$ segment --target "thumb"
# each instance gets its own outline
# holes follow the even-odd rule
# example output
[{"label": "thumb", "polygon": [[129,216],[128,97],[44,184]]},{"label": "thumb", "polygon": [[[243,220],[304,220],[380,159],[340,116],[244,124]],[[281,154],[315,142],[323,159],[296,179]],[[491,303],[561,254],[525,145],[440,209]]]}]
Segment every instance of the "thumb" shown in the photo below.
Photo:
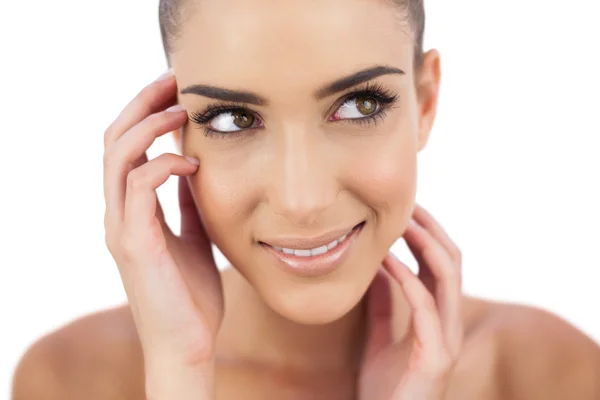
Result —
[{"label": "thumb", "polygon": [[393,339],[392,326],[392,322],[393,308],[390,281],[384,270],[380,270],[375,277],[370,286],[367,293],[367,337],[365,347],[365,354],[366,360],[374,356],[381,350],[391,344]]}]

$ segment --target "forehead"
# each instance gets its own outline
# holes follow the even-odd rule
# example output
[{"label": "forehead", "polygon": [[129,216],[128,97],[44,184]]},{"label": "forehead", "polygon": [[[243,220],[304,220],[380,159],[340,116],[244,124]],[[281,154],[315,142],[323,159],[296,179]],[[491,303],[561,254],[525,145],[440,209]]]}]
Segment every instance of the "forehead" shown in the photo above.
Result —
[{"label": "forehead", "polygon": [[206,83],[218,85],[247,87],[263,84],[312,89],[322,83],[376,64],[395,66],[411,73],[413,47],[408,22],[400,23],[398,10],[387,1],[379,0],[198,0],[190,10],[171,60],[181,84]]}]

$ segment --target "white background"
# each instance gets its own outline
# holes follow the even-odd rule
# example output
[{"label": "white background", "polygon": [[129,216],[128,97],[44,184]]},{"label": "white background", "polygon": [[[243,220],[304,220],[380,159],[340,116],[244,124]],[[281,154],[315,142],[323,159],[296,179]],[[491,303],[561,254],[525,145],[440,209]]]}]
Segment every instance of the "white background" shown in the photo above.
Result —
[{"label": "white background", "polygon": [[[598,2],[589,0],[553,1],[515,0],[498,2],[474,0],[428,0],[426,46],[441,49],[443,60],[443,79],[439,116],[427,148],[420,154],[418,200],[438,219],[462,249],[464,256],[464,286],[467,293],[492,299],[530,304],[552,310],[600,342],[600,232],[600,124],[598,120],[600,84]],[[3,1],[0,17],[0,115],[2,142],[0,151],[0,399],[8,393],[11,375],[20,355],[37,338],[84,314],[122,303],[125,297],[115,265],[104,245],[102,175],[102,133],[130,98],[165,69],[157,18],[157,1],[137,0],[73,1]],[[173,227],[177,227],[176,181],[173,177],[158,191]],[[174,149],[171,136],[159,139],[150,152],[151,157]],[[403,241],[394,248],[401,257],[409,257]]]}]

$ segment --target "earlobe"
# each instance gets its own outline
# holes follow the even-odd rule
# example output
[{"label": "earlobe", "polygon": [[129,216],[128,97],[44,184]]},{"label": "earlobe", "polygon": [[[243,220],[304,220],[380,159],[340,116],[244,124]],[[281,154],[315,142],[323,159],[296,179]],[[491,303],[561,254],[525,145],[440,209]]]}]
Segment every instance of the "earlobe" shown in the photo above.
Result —
[{"label": "earlobe", "polygon": [[439,91],[441,76],[440,59],[440,55],[437,50],[433,49],[425,53],[417,84],[417,91],[419,106],[419,128],[418,151],[420,151],[427,145],[436,114],[439,95]]}]

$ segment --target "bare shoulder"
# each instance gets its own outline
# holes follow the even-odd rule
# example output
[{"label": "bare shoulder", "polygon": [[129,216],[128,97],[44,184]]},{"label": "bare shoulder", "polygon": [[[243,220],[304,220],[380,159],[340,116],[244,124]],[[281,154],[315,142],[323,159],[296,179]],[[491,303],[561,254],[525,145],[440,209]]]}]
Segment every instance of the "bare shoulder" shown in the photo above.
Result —
[{"label": "bare shoulder", "polygon": [[[29,347],[21,359],[15,371],[13,378],[12,399],[17,400],[69,400],[73,399],[100,400],[145,400],[143,355],[129,305],[118,307],[84,316],[43,337]],[[222,272],[224,287],[229,287],[235,274],[226,270]]]},{"label": "bare shoulder", "polygon": [[569,399],[592,400],[600,399],[600,347],[592,339],[560,317],[549,312],[535,307],[513,304],[488,302],[483,300],[469,299],[467,309],[478,309],[472,326],[482,333],[480,343],[488,344],[493,365],[493,378],[498,398],[516,400],[534,399],[557,400]]},{"label": "bare shoulder", "polygon": [[35,342],[21,358],[13,377],[13,400],[74,399],[143,399],[143,358],[136,332],[128,306],[123,306],[82,317]]}]

